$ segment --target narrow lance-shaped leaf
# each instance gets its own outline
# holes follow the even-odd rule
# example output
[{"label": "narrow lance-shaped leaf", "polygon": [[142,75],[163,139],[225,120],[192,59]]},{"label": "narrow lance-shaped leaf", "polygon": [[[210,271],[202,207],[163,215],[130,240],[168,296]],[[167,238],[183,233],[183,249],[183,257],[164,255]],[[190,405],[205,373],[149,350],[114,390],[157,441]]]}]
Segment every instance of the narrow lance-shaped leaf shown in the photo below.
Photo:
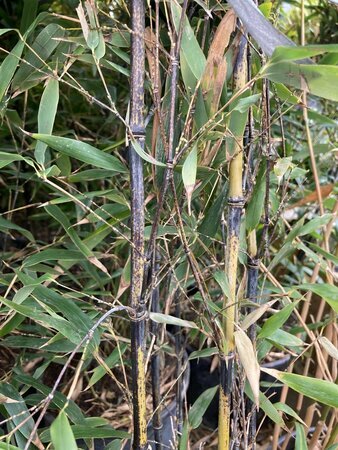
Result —
[{"label": "narrow lance-shaped leaf", "polygon": [[239,329],[234,334],[235,342],[237,350],[247,378],[250,384],[254,397],[255,402],[258,407],[259,404],[259,391],[260,369],[257,359],[256,353],[254,349],[251,341],[247,335],[243,330]]},{"label": "narrow lance-shaped leaf", "polygon": [[126,168],[117,158],[98,149],[89,144],[73,139],[50,135],[33,133],[32,137],[37,140],[43,142],[55,150],[69,156],[91,165],[108,170],[112,170],[123,173],[126,172]]},{"label": "narrow lance-shaped leaf", "polygon": [[55,450],[78,450],[78,448],[71,428],[66,414],[64,411],[61,411],[57,418],[54,421],[51,426],[51,439]]},{"label": "narrow lance-shaped leaf", "polygon": [[286,306],[282,309],[267,319],[262,328],[259,334],[258,338],[265,338],[271,335],[284,324],[291,314],[293,310],[297,305],[298,302],[295,302]]},{"label": "narrow lance-shaped leaf", "polygon": [[335,383],[324,380],[304,376],[280,371],[273,369],[262,368],[262,370],[276,378],[294,390],[310,398],[326,405],[331,406],[334,408],[338,408],[338,387]]},{"label": "narrow lance-shaped leaf", "polygon": [[[38,114],[38,133],[51,134],[53,129],[57,108],[59,100],[59,84],[58,80],[53,78],[49,78],[41,98]],[[45,162],[45,152],[47,148],[47,144],[39,140],[36,145],[35,152],[35,157],[38,163],[44,166]]]},{"label": "narrow lance-shaped leaf", "polygon": [[188,210],[190,216],[191,214],[191,201],[196,181],[197,165],[197,145],[194,145],[188,156],[185,161],[182,168],[182,177],[186,192],[188,205]]},{"label": "narrow lance-shaped leaf", "polygon": [[299,289],[310,291],[318,295],[324,299],[331,307],[338,314],[338,287],[327,283],[322,284],[305,284],[298,286],[298,290]]}]

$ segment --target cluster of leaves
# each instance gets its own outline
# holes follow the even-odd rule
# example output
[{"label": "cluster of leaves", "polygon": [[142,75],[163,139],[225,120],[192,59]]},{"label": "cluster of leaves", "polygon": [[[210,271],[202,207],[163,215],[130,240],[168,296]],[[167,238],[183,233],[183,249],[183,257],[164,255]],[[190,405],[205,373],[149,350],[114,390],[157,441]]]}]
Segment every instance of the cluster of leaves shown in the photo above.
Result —
[{"label": "cluster of leaves", "polygon": [[[12,3],[3,15],[0,76],[1,140],[0,147],[1,187],[0,243],[2,250],[0,299],[2,379],[0,384],[2,427],[1,449],[43,448],[51,442],[55,450],[88,445],[94,437],[112,440],[107,449],[121,448],[123,439],[128,439],[129,419],[121,420],[119,398],[108,404],[117,413],[112,426],[105,418],[85,415],[86,401],[98,398],[107,378],[110,390],[130,403],[128,376],[130,363],[129,324],[120,317],[128,303],[130,279],[130,191],[125,136],[128,125],[130,46],[129,14],[124,4],[88,1],[79,6],[68,2],[25,1]],[[174,142],[176,196],[166,196],[155,241],[161,262],[154,282],[144,294],[148,303],[155,285],[160,287],[161,313],[152,313],[151,320],[187,328],[187,339],[199,349],[190,357],[199,358],[216,354],[222,314],[222,296],[228,294],[224,268],[224,231],[221,226],[228,184],[227,171],[238,137],[243,135],[249,117],[255,132],[250,143],[255,168],[247,158],[247,205],[242,221],[240,244],[240,279],[237,296],[239,307],[236,339],[238,354],[248,378],[246,393],[253,398],[258,380],[245,356],[248,347],[247,328],[258,323],[257,364],[277,351],[303,361],[315,354],[322,372],[300,375],[269,370],[272,375],[295,391],[331,408],[337,407],[337,387],[332,379],[337,362],[337,348],[326,336],[334,336],[334,315],[338,309],[337,289],[330,284],[337,257],[330,250],[336,206],[333,196],[335,122],[332,118],[332,100],[337,100],[337,45],[278,48],[265,66],[258,53],[251,54],[252,81],[242,93],[233,94],[231,80],[239,45],[235,16],[218,3],[208,10],[205,2],[195,1],[183,23]],[[146,239],[148,245],[161,191],[168,143],[166,137],[170,123],[171,89],[170,29],[180,33],[182,7],[174,1],[166,6],[161,2],[159,39],[160,69],[156,75],[156,38],[152,20],[147,17],[147,113],[146,150],[133,146],[144,160]],[[266,255],[259,282],[259,303],[249,315],[246,309],[254,307],[245,296],[247,253],[246,235],[255,229],[259,243],[267,233],[262,218],[267,206],[270,220]],[[261,389],[258,393],[261,410],[278,426],[295,425],[298,448],[306,448],[306,429],[299,410],[267,398]],[[315,184],[310,163],[299,88],[326,99],[309,98],[309,115],[320,177],[325,214],[320,216],[313,203]],[[271,138],[277,148],[270,183],[266,185],[266,155],[261,148],[261,135],[265,133],[263,90],[264,78],[270,79]],[[180,448],[187,448],[190,432],[199,426],[206,407],[216,393],[216,387],[206,391],[192,407],[187,418]],[[313,321],[300,313],[303,304],[310,301],[312,293],[323,302]],[[189,265],[186,244],[190,249],[207,293],[205,298],[196,287],[196,275]],[[170,307],[178,294],[184,319],[173,317]],[[47,401],[53,424],[37,420]],[[105,312],[117,305],[114,318],[98,323]],[[299,60],[325,54],[317,64],[304,64]],[[281,211],[292,206],[292,229]],[[55,385],[63,367],[67,367],[66,375]],[[323,421],[331,417],[328,409],[323,409]],[[108,402],[102,402],[98,412],[103,414]],[[309,284],[316,271],[318,284]],[[121,382],[112,368],[125,376]],[[338,425],[330,422],[333,435]],[[267,5],[261,9],[269,16]]]}]

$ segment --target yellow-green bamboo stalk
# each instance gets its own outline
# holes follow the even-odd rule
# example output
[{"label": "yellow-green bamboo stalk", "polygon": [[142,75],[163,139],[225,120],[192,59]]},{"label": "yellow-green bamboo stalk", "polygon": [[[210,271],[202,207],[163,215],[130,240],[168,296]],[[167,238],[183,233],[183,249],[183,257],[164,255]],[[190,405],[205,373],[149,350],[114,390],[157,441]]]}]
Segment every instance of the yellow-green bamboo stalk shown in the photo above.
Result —
[{"label": "yellow-green bamboo stalk", "polygon": [[[237,273],[239,246],[239,236],[241,213],[244,203],[242,187],[243,169],[243,135],[236,135],[234,141],[229,169],[229,183],[228,206],[227,229],[227,242],[225,268],[226,277],[228,281],[228,288],[229,292],[228,297],[224,297],[224,313],[223,320],[224,338],[223,354],[221,358],[219,416],[219,439],[218,450],[229,450],[231,437],[230,432],[231,395],[233,380],[233,368],[235,344],[234,343],[234,327],[236,316],[236,295]],[[234,72],[234,92],[245,86],[247,78],[246,49],[246,41],[242,40]]]}]

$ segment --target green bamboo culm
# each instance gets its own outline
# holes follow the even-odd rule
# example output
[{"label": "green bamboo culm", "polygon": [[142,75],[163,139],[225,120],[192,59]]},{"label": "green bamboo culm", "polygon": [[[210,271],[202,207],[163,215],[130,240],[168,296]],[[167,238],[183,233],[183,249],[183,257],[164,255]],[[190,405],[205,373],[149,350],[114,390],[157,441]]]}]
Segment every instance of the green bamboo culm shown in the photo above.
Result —
[{"label": "green bamboo culm", "polygon": [[[242,134],[233,136],[229,168],[229,182],[228,203],[227,226],[227,241],[226,250],[225,273],[228,283],[228,297],[224,297],[224,303],[223,307],[224,313],[223,320],[224,340],[220,365],[220,386],[219,417],[218,436],[219,440],[218,447],[219,450],[226,450],[230,449],[231,443],[230,422],[231,418],[231,394],[233,383],[234,359],[235,346],[234,341],[234,326],[236,318],[236,295],[237,273],[239,246],[239,234],[240,230],[241,214],[244,204],[242,184],[243,180],[243,132]],[[247,80],[246,45],[246,40],[244,36],[241,41],[236,64],[233,75],[234,83],[234,93],[245,86]]]},{"label": "green bamboo culm", "polygon": [[134,139],[143,149],[145,136],[144,115],[144,92],[145,58],[144,36],[145,24],[144,0],[131,0],[131,76],[130,119],[130,144],[129,151],[131,186],[131,235],[132,239],[131,260],[131,288],[130,305],[134,312],[131,318],[132,380],[133,402],[133,450],[145,450],[147,446],[146,405],[145,360],[146,345],[145,341],[146,307],[142,294],[142,289],[144,273],[144,185],[142,160],[134,149],[132,143]]}]

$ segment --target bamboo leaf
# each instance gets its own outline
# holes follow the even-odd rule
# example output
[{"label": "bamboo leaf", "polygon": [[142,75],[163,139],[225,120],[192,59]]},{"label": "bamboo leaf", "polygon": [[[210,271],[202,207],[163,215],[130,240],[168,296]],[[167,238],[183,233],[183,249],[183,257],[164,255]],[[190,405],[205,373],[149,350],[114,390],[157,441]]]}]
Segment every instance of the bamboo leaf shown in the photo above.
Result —
[{"label": "bamboo leaf", "polygon": [[321,345],[330,356],[338,361],[338,350],[336,346],[332,343],[325,337],[324,336],[320,336],[318,339]]},{"label": "bamboo leaf", "polygon": [[104,365],[100,365],[94,369],[93,373],[88,383],[87,389],[92,386],[100,380],[107,372],[107,368],[110,369],[117,365],[120,361],[120,353],[122,356],[125,352],[127,348],[127,344],[124,344],[120,345],[120,352],[118,348],[116,348],[113,351],[104,362]]},{"label": "bamboo leaf", "polygon": [[55,449],[56,450],[78,450],[74,435],[70,426],[66,413],[62,410],[54,421],[51,426],[50,432],[51,434],[51,440]]},{"label": "bamboo leaf", "polygon": [[260,338],[266,338],[273,334],[273,333],[283,325],[290,316],[294,308],[297,306],[298,302],[293,303],[288,305],[267,319],[262,328],[258,336]]},{"label": "bamboo leaf", "polygon": [[188,205],[188,210],[190,216],[191,214],[191,201],[196,181],[197,167],[197,145],[195,144],[184,162],[182,169],[182,177],[186,192]]},{"label": "bamboo leaf", "polygon": [[331,307],[338,314],[338,287],[330,284],[304,284],[297,287],[300,289],[310,291],[318,295],[324,299]]},{"label": "bamboo leaf", "polygon": [[264,368],[262,366],[261,370],[276,378],[294,390],[314,400],[334,408],[338,408],[338,387],[335,383],[324,380],[304,376],[285,372],[281,372],[277,370]]},{"label": "bamboo leaf", "polygon": [[[184,17],[184,22],[181,46],[181,53],[183,53],[186,60],[190,69],[194,75],[197,81],[201,79],[205,67],[206,61],[204,54],[199,45],[194,32],[191,27],[187,17]],[[170,2],[172,15],[176,31],[178,34],[182,12],[181,6],[174,0]]]},{"label": "bamboo leaf", "polygon": [[66,155],[100,168],[125,173],[127,170],[117,158],[98,149],[84,142],[67,138],[44,134],[33,133],[32,137],[37,140],[43,142],[55,150]]},{"label": "bamboo leaf", "polygon": [[262,164],[259,170],[256,183],[254,187],[252,196],[248,204],[246,212],[246,220],[245,222],[247,230],[251,231],[256,228],[260,221],[263,209],[266,189],[265,170],[264,164]]},{"label": "bamboo leaf", "polygon": [[204,415],[206,411],[214,397],[218,389],[218,386],[214,386],[204,391],[198,398],[190,409],[188,417],[190,428],[195,429],[199,427],[202,421]]},{"label": "bamboo leaf", "polygon": [[24,157],[18,154],[14,154],[5,152],[0,152],[0,169],[16,161],[24,161],[29,165],[33,167],[34,167],[34,165],[33,161],[29,158]]},{"label": "bamboo leaf", "polygon": [[296,429],[296,433],[295,450],[308,450],[308,448],[306,440],[306,436],[304,428],[305,427],[297,422],[296,423],[295,425]]},{"label": "bamboo leaf", "polygon": [[136,152],[137,153],[138,153],[140,157],[146,161],[151,163],[152,164],[163,167],[165,167],[167,166],[163,163],[157,160],[152,156],[144,151],[140,144],[134,139],[132,139],[132,145]]},{"label": "bamboo leaf", "polygon": [[[41,134],[51,134],[53,129],[57,108],[59,100],[59,81],[53,78],[49,78],[47,82],[43,93],[41,99],[39,107],[38,116],[38,132]],[[34,152],[37,162],[43,166],[45,162],[45,152],[47,148],[47,144],[43,143],[42,141],[38,141]]]},{"label": "bamboo leaf", "polygon": [[305,58],[309,58],[324,53],[338,53],[338,44],[327,44],[325,45],[310,45],[295,47],[290,47],[280,46],[275,49],[273,54],[268,64],[272,64],[283,61],[292,61],[299,60]]},{"label": "bamboo leaf", "polygon": [[3,61],[0,67],[0,102],[2,101],[3,97],[6,93],[11,82],[17,67],[24,48],[24,41],[20,40],[13,49],[6,57]]},{"label": "bamboo leaf", "polygon": [[[32,49],[28,50],[24,57],[25,62],[22,63],[19,68],[13,79],[12,86],[17,93],[22,92],[31,86],[27,82],[33,73],[45,65],[47,60],[59,44],[61,38],[63,38],[65,32],[63,28],[54,23],[49,24],[41,31],[32,45]],[[39,74],[40,78],[41,74]]]},{"label": "bamboo leaf", "polygon": [[251,341],[247,335],[243,330],[239,329],[234,333],[235,342],[237,350],[247,378],[250,384],[253,394],[255,402],[258,407],[259,404],[259,390],[260,372],[260,368],[257,359],[256,353],[254,349]]},{"label": "bamboo leaf", "polygon": [[269,64],[262,69],[261,76],[275,82],[286,84],[329,100],[338,101],[338,90],[331,87],[335,85],[338,75],[338,67],[329,65],[305,64],[297,64],[293,62],[285,61],[284,61],[273,64]]},{"label": "bamboo leaf", "polygon": [[47,261],[59,260],[62,261],[81,261],[82,256],[82,252],[78,251],[67,250],[59,249],[49,249],[40,252],[36,254],[30,256],[25,259],[23,263],[23,267],[29,267],[42,262]]},{"label": "bamboo leaf", "polygon": [[[281,426],[281,427],[285,427],[285,424],[281,416],[273,403],[261,392],[259,394],[259,401],[260,409],[262,409],[267,416],[275,423]],[[254,401],[254,397],[249,383],[247,381],[245,384],[245,392],[249,398],[253,401]]]},{"label": "bamboo leaf", "polygon": [[286,404],[281,402],[278,402],[274,404],[275,408],[279,409],[278,410],[283,412],[294,418],[301,423],[301,424],[306,425],[305,423],[300,417],[291,407]]},{"label": "bamboo leaf", "polygon": [[190,321],[189,321],[172,316],[160,313],[150,313],[149,315],[150,319],[158,323],[160,323],[178,326],[198,329],[198,327],[194,322]]}]

